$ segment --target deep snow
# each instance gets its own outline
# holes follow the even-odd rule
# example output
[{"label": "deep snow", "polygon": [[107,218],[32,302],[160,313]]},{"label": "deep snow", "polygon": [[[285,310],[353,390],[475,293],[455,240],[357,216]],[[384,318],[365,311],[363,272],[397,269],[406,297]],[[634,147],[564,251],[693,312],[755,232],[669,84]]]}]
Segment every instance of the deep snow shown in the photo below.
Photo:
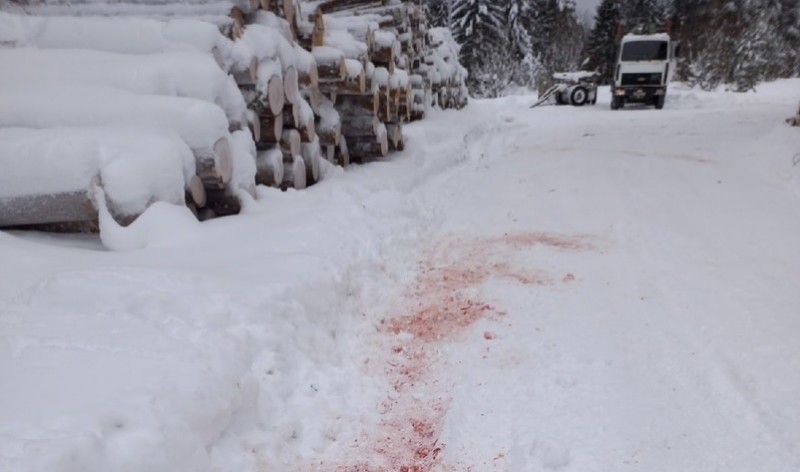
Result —
[{"label": "deep snow", "polygon": [[528,108],[533,96],[473,102],[462,112],[433,112],[428,119],[407,127],[408,146],[389,161],[341,170],[328,166],[323,182],[302,192],[258,188],[260,200],[246,202],[244,214],[196,224],[165,204],[155,205],[135,231],[144,249],[107,252],[96,237],[0,231],[0,471],[511,471],[670,471],[679,470],[794,471],[800,469],[800,295],[795,282],[800,274],[800,171],[791,160],[800,150],[800,132],[783,124],[800,97],[800,80],[763,85],[756,94],[704,93],[673,86],[663,111],[640,107],[610,112],[606,88],[597,106]]}]

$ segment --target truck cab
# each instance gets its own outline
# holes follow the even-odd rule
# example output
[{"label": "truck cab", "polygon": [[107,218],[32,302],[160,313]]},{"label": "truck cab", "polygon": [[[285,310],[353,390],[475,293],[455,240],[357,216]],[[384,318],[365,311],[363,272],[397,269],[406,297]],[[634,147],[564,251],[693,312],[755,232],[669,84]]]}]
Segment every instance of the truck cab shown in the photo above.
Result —
[{"label": "truck cab", "polygon": [[612,96],[611,109],[620,109],[627,103],[638,103],[654,105],[656,109],[661,109],[664,105],[668,83],[675,69],[676,46],[668,34],[664,33],[646,35],[628,34],[622,37],[619,46],[613,80],[611,87]]}]

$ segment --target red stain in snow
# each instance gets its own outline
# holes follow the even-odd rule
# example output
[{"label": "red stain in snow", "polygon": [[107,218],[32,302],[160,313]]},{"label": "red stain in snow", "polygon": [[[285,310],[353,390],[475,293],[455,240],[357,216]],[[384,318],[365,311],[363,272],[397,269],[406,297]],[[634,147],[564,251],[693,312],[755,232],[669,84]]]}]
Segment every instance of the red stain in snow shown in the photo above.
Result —
[{"label": "red stain in snow", "polygon": [[501,237],[495,239],[495,241],[515,247],[528,247],[538,245],[543,245],[548,247],[571,251],[584,251],[596,249],[592,241],[594,238],[587,235],[563,235],[554,233],[532,232],[521,233],[505,234]]},{"label": "red stain in snow", "polygon": [[[444,394],[431,368],[436,362],[437,342],[449,340],[463,332],[480,319],[487,317],[499,317],[505,314],[484,298],[481,292],[482,285],[490,279],[504,279],[528,286],[539,287],[555,285],[557,279],[538,271],[529,271],[512,268],[506,260],[514,260],[513,252],[527,247],[540,246],[566,251],[583,251],[595,249],[589,236],[572,236],[537,232],[508,234],[499,237],[466,241],[455,239],[441,241],[421,256],[416,279],[406,295],[413,305],[408,312],[389,318],[385,324],[386,332],[396,335],[407,333],[412,336],[393,338],[387,354],[386,374],[394,392],[381,405],[385,415],[376,434],[366,440],[370,451],[362,451],[363,463],[335,468],[336,472],[429,472],[442,467],[441,458],[444,445],[439,442],[443,419],[447,409],[447,400],[437,393]],[[575,280],[575,276],[569,273],[560,280],[566,284]],[[486,340],[495,340],[495,335],[487,330],[483,335]]]}]

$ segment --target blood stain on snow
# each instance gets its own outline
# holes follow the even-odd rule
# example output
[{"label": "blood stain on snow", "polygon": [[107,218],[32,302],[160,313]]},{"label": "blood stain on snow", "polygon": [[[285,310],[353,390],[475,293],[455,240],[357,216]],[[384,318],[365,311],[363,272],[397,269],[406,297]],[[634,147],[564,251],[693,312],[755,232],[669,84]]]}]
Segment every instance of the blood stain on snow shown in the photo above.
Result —
[{"label": "blood stain on snow", "polygon": [[[363,451],[361,463],[332,469],[341,472],[430,472],[435,469],[453,471],[453,466],[445,470],[441,460],[444,445],[438,442],[447,407],[446,390],[439,385],[434,371],[439,343],[451,340],[482,318],[500,318],[505,314],[482,296],[481,287],[491,279],[503,279],[528,286],[541,287],[555,285],[557,280],[543,272],[512,268],[507,261],[514,260],[514,254],[527,247],[542,246],[563,251],[587,251],[596,248],[591,237],[535,232],[531,233],[504,234],[498,237],[466,240],[450,238],[440,241],[421,254],[417,277],[405,295],[411,306],[407,312],[389,317],[383,323],[383,332],[393,336],[387,346],[385,371],[393,392],[381,403],[384,419],[378,426],[377,432],[366,439],[370,451]],[[575,276],[569,273],[560,280],[566,284],[575,280]],[[495,339],[495,335],[487,330],[483,335],[486,340]],[[398,336],[405,333],[412,336]]]}]

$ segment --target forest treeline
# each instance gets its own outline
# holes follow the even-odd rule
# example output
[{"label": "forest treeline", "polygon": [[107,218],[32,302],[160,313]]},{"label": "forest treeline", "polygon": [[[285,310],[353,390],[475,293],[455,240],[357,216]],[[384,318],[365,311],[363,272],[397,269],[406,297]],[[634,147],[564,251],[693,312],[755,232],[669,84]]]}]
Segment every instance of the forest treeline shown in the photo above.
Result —
[{"label": "forest treeline", "polygon": [[676,79],[710,90],[724,84],[734,91],[750,91],[760,82],[777,78],[800,76],[800,2],[796,0],[603,0],[593,15],[578,12],[574,0],[424,0],[434,26],[449,26],[461,47],[461,60],[470,72],[469,85],[472,95],[488,97],[498,96],[520,87],[536,88],[537,84],[547,83],[554,72],[581,70],[597,71],[607,83],[613,67],[618,31],[660,32],[668,29],[681,46]]}]

